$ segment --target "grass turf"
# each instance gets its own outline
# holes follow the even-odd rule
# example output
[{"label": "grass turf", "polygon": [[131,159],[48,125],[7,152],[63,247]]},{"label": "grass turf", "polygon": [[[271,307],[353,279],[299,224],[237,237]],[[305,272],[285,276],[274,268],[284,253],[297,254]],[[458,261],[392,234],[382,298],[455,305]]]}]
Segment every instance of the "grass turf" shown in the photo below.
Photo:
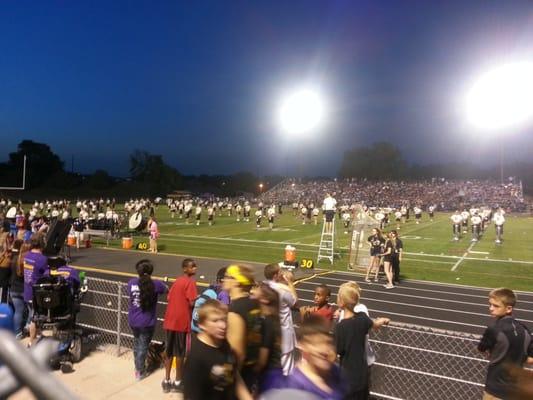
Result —
[{"label": "grass turf", "polygon": [[[452,241],[450,213],[437,213],[433,222],[424,214],[421,224],[415,224],[414,218],[402,225],[399,232],[404,244],[404,258],[401,265],[401,274],[403,278],[455,283],[486,287],[506,286],[516,290],[533,291],[533,248],[529,239],[533,234],[533,217],[507,215],[505,227],[504,242],[501,246],[494,243],[495,235],[493,223],[488,227],[482,239],[471,247],[470,232],[458,242]],[[262,228],[256,229],[252,211],[251,222],[237,222],[235,216],[229,217],[225,211],[223,216],[216,216],[214,226],[208,226],[204,212],[200,226],[196,226],[192,217],[190,225],[177,217],[172,219],[166,207],[160,206],[156,213],[161,236],[158,242],[160,252],[270,263],[282,260],[285,244],[293,244],[297,249],[298,259],[309,259],[316,260],[321,233],[321,225],[308,224],[302,225],[301,220],[294,217],[290,209],[285,207],[284,213],[276,218],[274,230],[270,231],[264,217]],[[323,260],[317,267],[345,270],[348,262],[348,245],[350,234],[345,234],[341,222],[337,221],[337,233],[336,250],[340,253],[333,266]],[[145,236],[134,236],[134,244],[148,241]],[[111,247],[121,247],[121,239],[110,241]],[[103,245],[102,240],[95,239],[96,245]],[[397,227],[394,222],[389,229]]]}]

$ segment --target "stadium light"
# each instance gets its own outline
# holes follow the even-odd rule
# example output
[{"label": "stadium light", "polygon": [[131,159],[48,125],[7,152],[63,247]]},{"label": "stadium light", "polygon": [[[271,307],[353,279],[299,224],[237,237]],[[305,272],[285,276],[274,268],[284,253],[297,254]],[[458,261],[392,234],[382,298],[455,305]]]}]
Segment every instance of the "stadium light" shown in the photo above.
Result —
[{"label": "stadium light", "polygon": [[293,135],[298,135],[307,133],[319,127],[323,121],[325,113],[325,109],[323,101],[319,93],[311,89],[305,88],[293,92],[281,100],[278,118],[281,127],[286,134]]},{"label": "stadium light", "polygon": [[520,126],[532,119],[533,115],[533,63],[527,62],[506,64],[493,69],[480,76],[470,88],[466,97],[466,109],[468,121],[474,126],[487,132],[501,132],[502,130]]},{"label": "stadium light", "polygon": [[[504,64],[489,71],[479,77],[469,90],[466,97],[466,108],[468,123],[487,134],[488,133],[501,135],[506,130],[520,127],[533,119],[533,62],[520,62]],[[504,184],[504,141],[499,144],[500,158],[500,176],[501,184]]]}]

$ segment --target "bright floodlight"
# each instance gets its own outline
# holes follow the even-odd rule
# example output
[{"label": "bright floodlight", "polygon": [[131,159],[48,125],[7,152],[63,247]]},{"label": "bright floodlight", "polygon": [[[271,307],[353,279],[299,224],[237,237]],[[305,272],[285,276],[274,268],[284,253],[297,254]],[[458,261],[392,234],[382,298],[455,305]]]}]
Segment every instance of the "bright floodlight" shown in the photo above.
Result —
[{"label": "bright floodlight", "polygon": [[533,117],[533,63],[525,63],[508,64],[495,69],[481,76],[468,93],[466,104],[469,122],[478,127],[489,130],[499,130],[523,124]]},{"label": "bright floodlight", "polygon": [[323,119],[324,115],[324,108],[323,103],[319,95],[313,91],[308,89],[304,89],[293,93],[283,100],[279,112],[279,116],[282,129],[287,133],[292,134],[299,134],[308,132],[319,126]]}]

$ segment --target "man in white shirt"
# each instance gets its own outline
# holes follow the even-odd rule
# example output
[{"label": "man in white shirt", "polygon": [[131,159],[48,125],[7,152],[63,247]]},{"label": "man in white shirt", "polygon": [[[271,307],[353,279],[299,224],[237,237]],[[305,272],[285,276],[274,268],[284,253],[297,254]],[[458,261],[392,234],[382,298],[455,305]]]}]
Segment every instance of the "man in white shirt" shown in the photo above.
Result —
[{"label": "man in white shirt", "polygon": [[325,216],[325,233],[331,233],[333,229],[333,220],[336,208],[337,201],[329,194],[328,192],[323,202],[323,208]]}]

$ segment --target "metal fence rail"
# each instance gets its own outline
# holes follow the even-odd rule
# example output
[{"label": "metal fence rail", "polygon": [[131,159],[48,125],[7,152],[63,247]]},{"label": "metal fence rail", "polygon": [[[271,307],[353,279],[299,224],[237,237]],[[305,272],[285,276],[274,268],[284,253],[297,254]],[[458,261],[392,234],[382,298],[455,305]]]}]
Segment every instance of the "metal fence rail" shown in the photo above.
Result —
[{"label": "metal fence rail", "polygon": [[[389,399],[447,399],[468,400],[481,397],[487,362],[476,349],[480,336],[451,331],[445,331],[421,326],[393,323],[371,334],[370,341],[377,355],[377,363],[372,367],[371,380],[371,390],[374,397]],[[127,319],[128,302],[127,287],[126,283],[102,279],[90,278],[88,291],[85,296],[78,319],[79,325],[95,333],[93,338],[101,348],[119,355],[124,354],[133,347],[133,337]],[[158,322],[153,340],[161,342],[165,339],[162,327],[162,317],[167,303],[161,300],[158,304]]]}]

